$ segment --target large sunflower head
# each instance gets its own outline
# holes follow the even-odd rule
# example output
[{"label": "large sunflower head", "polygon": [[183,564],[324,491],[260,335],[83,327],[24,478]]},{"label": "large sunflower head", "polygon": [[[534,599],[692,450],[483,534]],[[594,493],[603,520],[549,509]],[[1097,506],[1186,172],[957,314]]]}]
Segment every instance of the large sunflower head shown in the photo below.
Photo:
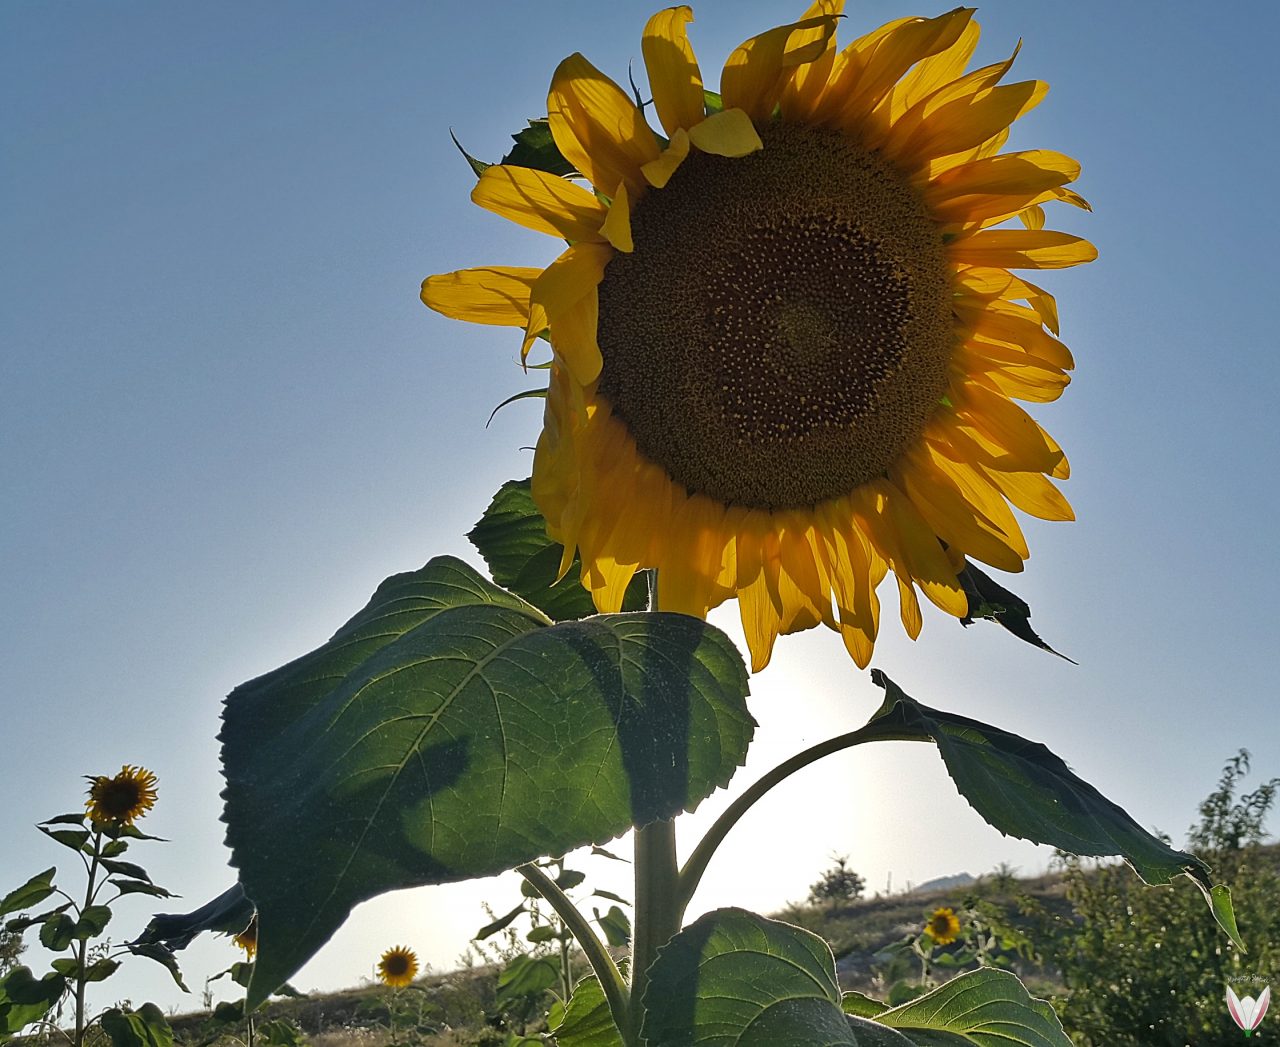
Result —
[{"label": "large sunflower head", "polygon": [[1070,520],[1072,511],[1050,478],[1068,477],[1062,449],[1014,401],[1050,402],[1065,388],[1073,358],[1059,339],[1055,300],[1011,270],[1059,268],[1090,261],[1097,252],[1078,236],[1043,229],[1045,202],[1087,206],[1070,188],[1079,164],[1049,149],[1002,152],[1011,124],[1045,96],[1042,81],[1002,83],[1014,59],[964,72],[979,37],[971,9],[891,22],[838,49],[834,35],[843,0],[817,0],[800,20],[748,39],[727,59],[717,96],[707,91],[686,31],[691,9],[672,7],[651,17],[641,39],[658,131],[619,86],[575,53],[553,76],[547,114],[555,144],[581,180],[510,164],[484,169],[471,199],[491,211],[570,244],[545,270],[487,266],[433,277],[423,284],[423,302],[452,318],[524,328],[524,353],[545,333],[553,353],[544,426],[534,460],[533,495],[569,565],[579,551],[583,581],[601,611],[617,610],[636,570],[657,567],[659,608],[699,615],[736,596],[756,671],[767,664],[776,636],[824,624],[840,632],[856,663],[867,665],[879,626],[878,586],[890,571],[896,578],[902,622],[913,639],[922,627],[917,590],[948,614],[963,618],[968,604],[956,576],[968,556],[1008,571],[1020,571],[1029,552],[1011,506],[1043,519]]},{"label": "large sunflower head", "polygon": [[145,768],[125,765],[116,776],[85,776],[90,783],[85,806],[89,817],[95,825],[115,828],[131,825],[153,807],[157,798],[157,777]]},{"label": "large sunflower head", "polygon": [[411,985],[419,970],[419,962],[415,952],[407,947],[397,946],[385,951],[377,966],[377,973],[380,980],[386,985],[393,988],[402,988]]}]

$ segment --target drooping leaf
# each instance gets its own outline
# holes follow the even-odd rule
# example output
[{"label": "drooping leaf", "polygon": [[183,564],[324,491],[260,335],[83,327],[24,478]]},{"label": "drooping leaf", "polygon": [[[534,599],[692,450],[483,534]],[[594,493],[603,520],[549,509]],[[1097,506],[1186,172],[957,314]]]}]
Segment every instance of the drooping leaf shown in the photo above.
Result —
[{"label": "drooping leaf", "polygon": [[86,816],[85,812],[74,812],[56,816],[52,818],[42,820],[40,825],[74,824],[83,827]]},{"label": "drooping leaf", "polygon": [[107,858],[103,858],[98,862],[101,867],[111,874],[147,882],[151,882],[151,878],[144,868],[134,863]]},{"label": "drooping leaf", "polygon": [[46,835],[57,842],[73,850],[80,851],[92,835],[88,829],[50,829],[43,825],[38,825],[37,828]]},{"label": "drooping leaf", "polygon": [[858,1043],[841,1008],[841,997],[830,947],[809,931],[732,907],[710,912],[682,930],[661,950],[649,971],[642,1036],[650,1047],[688,1047],[692,1044],[745,1047],[855,1047]]},{"label": "drooping leaf", "polygon": [[593,915],[604,933],[609,946],[619,948],[628,945],[631,940],[631,923],[626,913],[615,904],[603,916],[598,909],[593,908]]},{"label": "drooping leaf", "polygon": [[[482,517],[467,536],[485,560],[496,582],[534,605],[556,621],[579,619],[596,613],[591,597],[579,582],[581,563],[576,557],[565,576],[556,581],[564,547],[547,536],[545,521],[531,498],[530,480],[507,482],[500,488]],[[629,587],[623,604],[623,610],[644,610],[648,601],[646,580],[638,574]]]},{"label": "drooping leaf", "polygon": [[597,978],[590,976],[582,980],[575,986],[570,1000],[559,1022],[551,1027],[558,1047],[624,1047],[605,997]]},{"label": "drooping leaf", "polygon": [[863,730],[868,737],[934,741],[959,792],[985,820],[1006,835],[1053,846],[1079,856],[1122,856],[1147,884],[1168,884],[1176,875],[1187,874],[1204,892],[1219,923],[1242,952],[1244,947],[1234,932],[1229,895],[1214,905],[1208,866],[1195,855],[1176,850],[1144,829],[1126,812],[1076,775],[1044,745],[969,718],[926,707],[906,694],[880,670],[872,670],[872,680],[887,691],[884,703]]},{"label": "drooping leaf", "polygon": [[627,862],[627,860],[622,858],[616,854],[604,848],[594,845],[591,849],[591,854],[597,856],[604,857],[611,860],[622,862]]},{"label": "drooping leaf", "polygon": [[557,876],[554,881],[557,887],[566,892],[575,888],[584,882],[586,878],[585,874],[579,871],[575,870],[566,869]]},{"label": "drooping leaf", "polygon": [[[104,958],[89,964],[85,970],[85,981],[90,982],[96,982],[104,980],[116,971],[120,965],[118,960]],[[75,979],[80,971],[80,965],[77,960],[69,958],[56,958],[51,963],[51,967],[56,971],[69,979]]]},{"label": "drooping leaf", "polygon": [[40,1020],[59,1002],[67,988],[66,977],[56,972],[50,972],[37,982],[28,967],[18,965],[0,979],[0,1040],[8,1039],[29,1024]]},{"label": "drooping leaf", "polygon": [[1071,1043],[1051,1006],[1044,1001],[1033,999],[1018,979],[1009,972],[984,968],[961,975],[908,1003],[883,1012],[875,1017],[877,1022],[896,1029],[919,1047],[1071,1047]]},{"label": "drooping leaf", "polygon": [[139,880],[121,879],[112,878],[108,882],[119,890],[121,894],[139,893],[161,898],[170,898],[175,897],[170,891],[154,884]]},{"label": "drooping leaf", "polygon": [[114,858],[128,851],[128,842],[124,840],[112,840],[105,845],[100,852],[102,857]]},{"label": "drooping leaf", "polygon": [[623,905],[631,905],[629,900],[612,892],[602,889],[598,889],[592,892],[592,897],[598,897],[613,901]]},{"label": "drooping leaf", "polygon": [[137,1011],[124,1011],[115,1007],[103,1013],[100,1019],[101,1027],[111,1040],[113,1047],[173,1047],[174,1041],[173,1033],[163,1013],[155,1004],[145,1003]]},{"label": "drooping leaf", "polygon": [[529,931],[524,938],[531,943],[539,943],[551,941],[556,938],[556,931],[550,924],[540,924]]},{"label": "drooping leaf", "polygon": [[508,927],[518,916],[528,910],[522,903],[503,916],[496,919],[478,930],[472,940],[483,940]]},{"label": "drooping leaf", "polygon": [[129,943],[129,949],[133,954],[149,958],[165,967],[169,972],[175,983],[184,992],[190,992],[184,981],[174,953],[161,944]]},{"label": "drooping leaf", "polygon": [[155,915],[131,947],[143,945],[157,945],[169,952],[185,948],[197,935],[205,931],[214,931],[233,935],[245,931],[254,915],[254,905],[246,898],[242,885],[237,883],[214,899],[190,913]]},{"label": "drooping leaf", "polygon": [[358,902],[392,889],[489,875],[542,856],[609,839],[632,827],[689,810],[729,779],[743,758],[755,724],[745,708],[746,673],[740,656],[725,635],[697,619],[671,614],[619,614],[551,625],[537,609],[487,581],[460,561],[442,556],[422,569],[384,581],[369,604],[320,649],[232,692],[222,732],[228,841],[261,924],[251,1007],[313,955]]},{"label": "drooping leaf", "polygon": [[510,961],[499,974],[494,1002],[499,1006],[508,1005],[524,997],[541,994],[558,982],[560,975],[559,962],[545,956],[539,957],[521,954]]},{"label": "drooping leaf", "polygon": [[563,155],[555,144],[548,121],[544,118],[529,121],[527,127],[512,136],[515,145],[502,160],[503,164],[531,168],[566,177],[576,175],[576,169]]},{"label": "drooping leaf", "polygon": [[56,867],[51,867],[35,876],[0,900],[0,916],[29,909],[39,904],[54,893],[53,880],[56,873]]},{"label": "drooping leaf", "polygon": [[1031,609],[1025,601],[1001,585],[967,560],[966,565],[957,577],[968,599],[968,614],[960,619],[961,625],[968,626],[976,619],[984,618],[995,622],[1023,641],[1075,664],[1073,660],[1054,649],[1041,638],[1030,625]]}]

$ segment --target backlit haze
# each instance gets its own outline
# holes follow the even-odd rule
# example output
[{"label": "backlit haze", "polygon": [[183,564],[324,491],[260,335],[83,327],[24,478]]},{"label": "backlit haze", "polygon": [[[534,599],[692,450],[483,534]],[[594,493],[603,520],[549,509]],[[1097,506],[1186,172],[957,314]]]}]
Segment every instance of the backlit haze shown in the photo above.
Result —
[{"label": "backlit haze", "polygon": [[[542,404],[522,400],[485,422],[496,403],[538,381],[518,368],[519,332],[449,322],[418,302],[426,275],[486,263],[545,266],[556,245],[468,203],[474,177],[449,140],[450,127],[473,155],[496,161],[526,118],[542,115],[554,65],[577,49],[617,80],[643,75],[639,37],[651,4],[282,1],[278,3],[73,3],[0,5],[0,398],[3,584],[0,628],[0,896],[52,863],[78,885],[79,864],[31,823],[83,805],[84,776],[141,763],[159,775],[159,803],[141,827],[172,842],[139,845],[131,855],[182,900],[121,904],[110,934],[132,938],[153,911],[193,909],[235,881],[221,837],[217,734],[222,697],[235,686],[316,647],[364,604],[380,580],[447,552],[481,565],[464,536],[503,480],[529,475]],[[1053,86],[1043,106],[1016,124],[1009,148],[1054,148],[1079,159],[1094,215],[1051,205],[1048,224],[1094,240],[1099,262],[1042,278],[1057,298],[1078,371],[1062,401],[1032,410],[1070,455],[1075,524],[1024,522],[1033,558],[1010,586],[1031,603],[1040,633],[1079,666],[1028,647],[985,621],[967,629],[929,607],[919,643],[902,635],[890,582],[875,662],[917,699],[1041,740],[1142,824],[1181,838],[1226,758],[1245,745],[1254,753],[1254,781],[1280,773],[1274,673],[1278,451],[1274,187],[1280,106],[1275,5],[1239,2],[1225,18],[1198,4],[1030,4],[1001,0],[980,6],[980,61],[995,61],[1026,40],[1010,79],[1043,78]],[[1047,866],[1050,850],[999,836],[956,796],[934,747],[893,742],[846,752],[798,774],[750,812],[715,858],[689,916],[728,903],[770,912],[802,897],[836,851],[876,890],[1009,862],[1029,874]],[[751,708],[760,725],[746,770],[679,825],[684,854],[734,792],[797,749],[861,725],[880,696],[830,631],[781,638],[771,666],[752,680]],[[518,878],[506,877],[388,895],[363,906],[293,982],[302,990],[342,988],[370,976],[382,949],[404,943],[438,969],[451,968],[492,904],[501,913],[516,904]],[[134,958],[90,999],[196,1008],[203,982],[239,957],[227,941],[205,937],[180,957],[194,996],[182,996],[159,966]],[[698,2],[690,32],[709,83],[738,41],[801,14],[804,2]],[[850,4],[841,43],[891,18],[942,11],[871,0]],[[599,886],[630,896],[629,867],[601,860],[585,867]],[[735,603],[711,617],[741,644]],[[32,944],[24,961],[43,968],[46,956]]]}]

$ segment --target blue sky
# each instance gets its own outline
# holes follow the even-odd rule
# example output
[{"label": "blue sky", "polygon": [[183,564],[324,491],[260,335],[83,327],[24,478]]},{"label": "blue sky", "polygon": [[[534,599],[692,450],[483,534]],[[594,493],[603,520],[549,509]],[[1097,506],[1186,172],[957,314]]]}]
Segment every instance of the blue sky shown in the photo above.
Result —
[{"label": "blue sky", "polygon": [[[90,4],[0,6],[0,354],[3,599],[0,603],[0,894],[63,856],[30,823],[80,805],[84,775],[141,762],[159,774],[161,798],[146,827],[172,841],[136,855],[193,907],[228,885],[215,736],[222,697],[236,685],[315,647],[364,602],[381,578],[447,552],[477,560],[462,536],[504,479],[528,475],[540,405],[519,402],[484,427],[492,405],[526,386],[511,332],[457,324],[426,311],[416,297],[423,276],[479,263],[545,265],[555,246],[468,204],[472,176],[448,140],[451,127],[474,155],[496,160],[524,119],[542,114],[551,70],[573,49],[625,80],[649,3]],[[1274,670],[1278,437],[1273,188],[1280,95],[1272,45],[1280,26],[1273,4],[1240,3],[1227,20],[1200,5],[1030,4],[999,0],[978,9],[987,61],[1026,41],[1014,72],[1050,81],[1049,99],[1016,127],[1013,148],[1058,148],[1084,163],[1080,189],[1097,211],[1049,216],[1100,246],[1098,263],[1049,277],[1079,369],[1063,401],[1034,411],[1072,457],[1075,524],[1026,523],[1033,558],[1012,587],[1031,601],[1040,632],[1079,667],[1025,647],[984,622],[968,630],[929,612],[918,644],[887,625],[875,662],[918,698],[1042,740],[1141,822],[1180,837],[1226,757],[1248,745],[1259,779],[1280,773]],[[845,853],[876,889],[1008,861],[1030,872],[1047,862],[1046,851],[999,837],[957,798],[933,749],[898,744],[842,755],[795,778],[745,820],[715,861],[695,908],[737,903],[766,910],[802,897],[831,852]],[[785,639],[752,690],[759,739],[738,787],[796,749],[861,723],[878,704],[875,690],[825,630]],[[504,909],[517,888],[506,878],[386,897],[363,907],[295,983],[336,988],[369,975],[381,949],[401,942],[448,968],[483,918],[481,899]],[[722,0],[697,4],[692,36],[708,75],[740,39],[799,14],[802,5]],[[137,960],[99,994],[189,1007],[162,973]],[[937,11],[872,1],[851,6],[841,39],[897,16]],[[236,958],[225,944],[201,942],[186,954],[192,988]],[[117,938],[130,936],[152,910],[145,902],[120,910]],[[719,795],[689,820],[685,849],[726,798]],[[740,640],[733,609],[713,619]],[[629,889],[610,868],[600,883]]]}]

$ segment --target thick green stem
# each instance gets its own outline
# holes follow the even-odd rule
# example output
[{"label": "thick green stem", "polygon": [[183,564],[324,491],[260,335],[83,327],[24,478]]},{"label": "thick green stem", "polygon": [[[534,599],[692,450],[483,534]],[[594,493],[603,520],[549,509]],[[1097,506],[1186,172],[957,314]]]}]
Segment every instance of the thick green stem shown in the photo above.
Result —
[{"label": "thick green stem", "polygon": [[635,914],[631,961],[632,1041],[639,1046],[644,1014],[643,996],[648,983],[648,971],[660,947],[666,944],[680,929],[684,908],[678,900],[679,869],[676,852],[674,821],[658,821],[636,830],[634,862],[635,886]]},{"label": "thick green stem", "polygon": [[[598,979],[607,1001],[615,1024],[621,1030],[628,1030],[630,1021],[630,1006],[628,990],[614,961],[583,915],[549,876],[531,862],[516,869],[550,905],[576,938]],[[632,1041],[626,1040],[629,1047]]]},{"label": "thick green stem", "polygon": [[723,812],[696,847],[679,874],[674,894],[677,920],[682,920],[685,911],[698,887],[710,859],[733,827],[746,812],[771,789],[796,772],[824,757],[865,742],[876,740],[921,740],[920,736],[896,733],[889,729],[877,727],[865,727],[818,744],[797,754],[775,767],[752,785]]}]

